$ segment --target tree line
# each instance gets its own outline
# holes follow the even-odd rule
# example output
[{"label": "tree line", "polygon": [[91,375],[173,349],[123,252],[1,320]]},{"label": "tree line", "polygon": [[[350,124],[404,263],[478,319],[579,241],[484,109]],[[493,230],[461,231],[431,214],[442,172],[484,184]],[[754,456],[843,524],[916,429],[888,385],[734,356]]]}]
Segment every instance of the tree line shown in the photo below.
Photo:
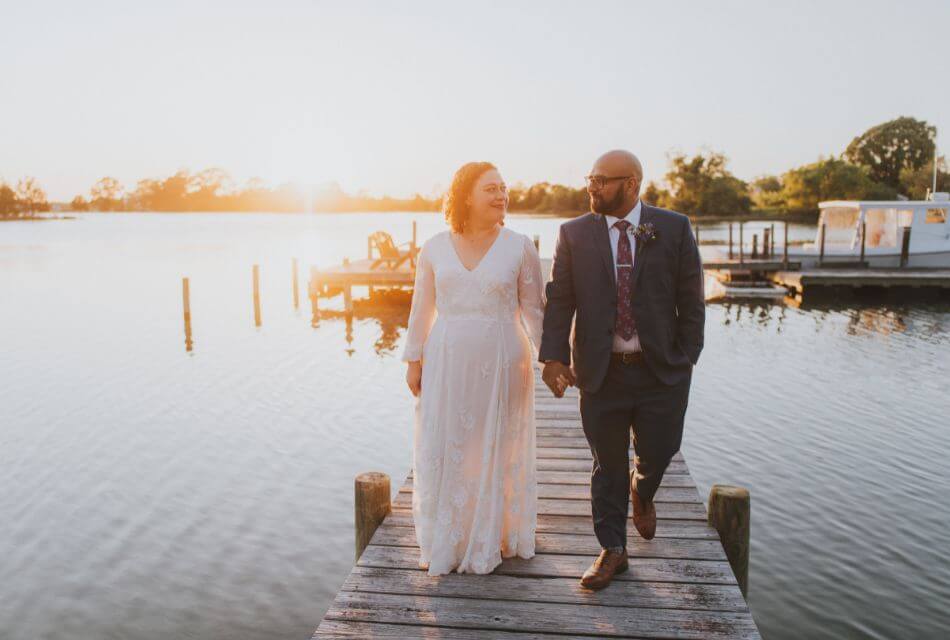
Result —
[{"label": "tree line", "polygon": [[[835,199],[860,200],[894,200],[900,196],[923,200],[932,184],[936,129],[925,121],[904,116],[873,127],[854,138],[841,155],[824,158],[777,175],[765,175],[746,183],[727,170],[728,160],[721,152],[670,155],[668,169],[661,181],[645,184],[642,195],[646,202],[696,216],[729,216],[749,214],[754,210],[788,214],[815,214],[820,201]],[[213,168],[194,173],[183,170],[163,179],[144,179],[128,191],[114,177],[102,177],[86,195],[77,195],[69,205],[73,211],[265,211],[288,212],[313,211],[347,212],[364,211],[437,211],[442,199],[417,195],[410,198],[373,197],[347,194],[335,186],[317,193],[307,193],[289,184],[270,189],[257,178],[236,189],[230,176],[221,169]],[[517,184],[510,189],[510,211],[579,215],[589,210],[587,189],[543,182],[528,186]],[[33,178],[23,178],[14,189],[0,181],[0,214],[29,214],[50,209],[45,194]],[[938,191],[950,191],[950,174],[944,157],[938,158]]]}]

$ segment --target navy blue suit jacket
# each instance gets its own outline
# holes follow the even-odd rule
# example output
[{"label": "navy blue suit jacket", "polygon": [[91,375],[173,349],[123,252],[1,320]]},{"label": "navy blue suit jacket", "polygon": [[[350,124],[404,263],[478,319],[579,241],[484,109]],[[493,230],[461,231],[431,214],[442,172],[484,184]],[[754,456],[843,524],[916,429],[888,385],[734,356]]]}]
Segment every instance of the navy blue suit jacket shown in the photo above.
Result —
[{"label": "navy blue suit jacket", "polygon": [[[703,346],[705,310],[702,262],[689,220],[685,215],[642,203],[640,224],[653,223],[656,237],[649,240],[638,239],[634,258],[632,304],[636,327],[647,365],[662,382],[671,385],[683,380],[697,361]],[[616,275],[606,220],[602,214],[588,213],[561,225],[554,256],[551,279],[546,286],[546,303],[539,360],[556,360],[573,365],[579,389],[596,393],[605,378],[612,349],[617,309]]]}]

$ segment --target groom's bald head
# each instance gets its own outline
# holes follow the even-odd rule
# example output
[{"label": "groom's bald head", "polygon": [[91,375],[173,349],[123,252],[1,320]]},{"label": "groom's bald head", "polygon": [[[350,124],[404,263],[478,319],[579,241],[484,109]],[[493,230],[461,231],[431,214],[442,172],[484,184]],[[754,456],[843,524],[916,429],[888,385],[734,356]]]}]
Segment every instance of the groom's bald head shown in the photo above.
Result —
[{"label": "groom's bald head", "polygon": [[591,171],[591,176],[604,179],[602,186],[592,182],[588,187],[592,211],[599,213],[623,216],[633,208],[639,198],[639,193],[643,178],[642,166],[638,158],[631,152],[624,150],[611,150],[599,157],[595,162]]}]

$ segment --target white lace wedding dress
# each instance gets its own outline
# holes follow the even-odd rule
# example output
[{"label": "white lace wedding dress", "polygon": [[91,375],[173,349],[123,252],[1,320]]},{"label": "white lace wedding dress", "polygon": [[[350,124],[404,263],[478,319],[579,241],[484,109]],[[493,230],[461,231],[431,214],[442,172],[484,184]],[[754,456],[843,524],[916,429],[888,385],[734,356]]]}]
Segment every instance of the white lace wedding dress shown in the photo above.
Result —
[{"label": "white lace wedding dress", "polygon": [[446,230],[424,243],[419,256],[403,361],[423,360],[421,393],[415,404],[413,513],[416,535],[421,552],[419,566],[434,575],[456,572],[490,573],[505,557],[531,558],[534,554],[537,504],[534,409],[534,373],[543,315],[543,285],[539,255],[529,238],[504,227],[475,269],[465,269]]}]

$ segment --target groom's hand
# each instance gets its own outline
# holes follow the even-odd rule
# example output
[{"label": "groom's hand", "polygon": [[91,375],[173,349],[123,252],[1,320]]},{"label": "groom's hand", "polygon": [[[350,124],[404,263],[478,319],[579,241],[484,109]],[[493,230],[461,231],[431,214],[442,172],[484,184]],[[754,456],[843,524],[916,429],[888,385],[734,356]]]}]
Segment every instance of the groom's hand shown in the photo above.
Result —
[{"label": "groom's hand", "polygon": [[574,385],[576,381],[573,372],[569,366],[561,362],[552,360],[545,363],[542,373],[542,379],[556,397],[561,398],[567,386]]}]

